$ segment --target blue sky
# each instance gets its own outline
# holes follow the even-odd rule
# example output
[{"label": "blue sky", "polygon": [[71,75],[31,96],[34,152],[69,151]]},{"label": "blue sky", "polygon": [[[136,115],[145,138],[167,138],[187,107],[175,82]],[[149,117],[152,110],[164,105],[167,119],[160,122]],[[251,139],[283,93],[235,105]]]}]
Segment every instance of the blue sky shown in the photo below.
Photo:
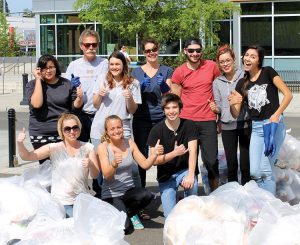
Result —
[{"label": "blue sky", "polygon": [[[29,9],[32,9],[32,0],[6,0],[11,13],[19,12],[23,12],[22,11],[27,8]],[[0,0],[2,1],[4,0]]]}]

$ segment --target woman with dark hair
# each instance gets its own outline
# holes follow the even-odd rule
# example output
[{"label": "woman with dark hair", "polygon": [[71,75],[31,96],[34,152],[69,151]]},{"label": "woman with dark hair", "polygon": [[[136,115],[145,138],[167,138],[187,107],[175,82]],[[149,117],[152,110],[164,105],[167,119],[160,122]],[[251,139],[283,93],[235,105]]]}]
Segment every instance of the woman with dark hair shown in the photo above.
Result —
[{"label": "woman with dark hair", "polygon": [[[146,59],[146,63],[140,67],[133,69],[132,74],[140,83],[142,95],[142,102],[138,107],[133,116],[133,133],[135,141],[143,154],[146,158],[148,154],[147,138],[153,126],[164,119],[164,114],[161,105],[161,99],[162,95],[170,91],[171,82],[171,78],[173,71],[170,67],[159,64],[159,44],[154,38],[147,38],[142,41],[142,49]],[[141,178],[142,186],[145,187],[146,183],[146,171],[139,167],[140,176]]]},{"label": "woman with dark hair", "polygon": [[[29,129],[30,139],[34,149],[37,149],[42,146],[51,142],[57,142],[61,140],[58,134],[56,127],[58,118],[62,113],[69,112],[76,108],[78,109],[82,107],[83,103],[83,95],[81,86],[77,87],[78,88],[73,87],[70,81],[62,77],[58,62],[53,55],[43,55],[38,59],[37,66],[33,73],[35,79],[29,82],[26,86],[26,94],[28,98],[30,111],[29,124]],[[40,159],[40,163],[41,163],[47,159]]]},{"label": "woman with dark hair", "polygon": [[163,154],[163,146],[159,144],[159,140],[157,141],[152,153],[147,159],[142,154],[133,140],[124,138],[122,121],[117,115],[111,115],[105,119],[104,128],[105,126],[105,131],[102,140],[103,143],[99,145],[97,152],[100,159],[101,168],[103,173],[104,181],[102,187],[102,199],[116,207],[117,209],[126,213],[127,217],[125,224],[125,234],[128,234],[132,232],[134,228],[142,229],[144,228],[138,219],[137,214],[140,210],[146,207],[150,203],[153,198],[153,194],[144,188],[135,186],[132,175],[132,166],[137,164],[145,169],[149,169],[152,166],[159,155]]},{"label": "woman with dark hair", "polygon": [[[230,108],[228,98],[232,91],[234,91],[238,81],[244,76],[244,71],[235,68],[235,55],[233,50],[227,45],[223,45],[218,49],[217,54],[216,61],[219,66],[221,73],[221,75],[214,80],[213,87],[214,101],[210,101],[210,107],[212,111],[219,115],[219,119],[221,127],[221,133],[227,164],[227,174],[228,182],[233,181],[238,181],[238,169],[240,164],[241,180],[242,186],[250,180],[249,152],[250,134],[250,121],[247,120],[248,115],[246,112],[247,109],[245,103],[242,107],[242,110],[237,119],[233,118],[230,112]],[[238,160],[238,145],[240,154],[239,161]]]},{"label": "woman with dark hair", "polygon": [[[243,57],[243,61],[245,73],[244,78],[240,79],[234,92],[229,96],[230,107],[233,117],[237,118],[241,110],[244,100],[248,107],[249,114],[252,121],[252,130],[250,142],[250,172],[251,178],[255,180],[260,187],[275,194],[276,190],[276,184],[272,172],[272,166],[276,164],[278,153],[285,137],[285,125],[283,119],[283,113],[292,99],[292,93],[278,74],[272,67],[263,67],[264,53],[264,48],[254,45],[248,47]],[[283,93],[283,98],[280,103],[278,92]]]},{"label": "woman with dark hair", "polygon": [[25,140],[26,134],[25,127],[18,137],[18,148],[20,157],[24,160],[29,161],[35,161],[49,157],[51,160],[52,171],[51,172],[51,195],[64,206],[67,217],[73,217],[73,206],[76,196],[81,193],[89,193],[88,180],[89,174],[93,179],[99,174],[99,164],[92,144],[77,140],[80,135],[82,126],[77,116],[73,114],[63,113],[57,123],[57,131],[60,137],[64,141],[55,143],[50,143],[39,148],[33,151],[28,151],[24,145],[23,141]]}]

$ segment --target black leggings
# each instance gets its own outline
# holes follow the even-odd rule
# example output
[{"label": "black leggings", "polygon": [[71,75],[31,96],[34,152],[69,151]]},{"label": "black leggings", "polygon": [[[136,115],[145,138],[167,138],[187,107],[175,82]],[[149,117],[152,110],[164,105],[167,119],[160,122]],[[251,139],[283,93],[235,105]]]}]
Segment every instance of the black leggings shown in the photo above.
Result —
[{"label": "black leggings", "polygon": [[140,210],[145,208],[151,201],[153,199],[153,195],[147,189],[139,187],[134,187],[125,192],[124,196],[103,199],[103,201],[105,201],[109,203],[119,210],[124,212],[128,215],[127,216],[125,223],[125,234],[129,234],[133,232],[134,229],[132,224],[130,220],[131,217],[137,214]]},{"label": "black leggings", "polygon": [[250,172],[249,155],[249,151],[250,137],[249,128],[242,128],[244,129],[226,130],[222,130],[222,138],[226,159],[227,163],[228,175],[228,182],[234,181],[238,181],[238,173],[237,175],[238,167],[238,159],[237,155],[238,145],[239,143],[240,154],[240,158],[241,184],[243,185],[249,181],[250,181]]}]

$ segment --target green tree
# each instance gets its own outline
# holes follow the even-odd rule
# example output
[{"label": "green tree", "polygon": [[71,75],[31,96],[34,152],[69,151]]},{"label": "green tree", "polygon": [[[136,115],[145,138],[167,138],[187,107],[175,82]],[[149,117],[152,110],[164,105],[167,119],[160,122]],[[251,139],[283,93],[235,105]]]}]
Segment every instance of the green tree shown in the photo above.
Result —
[{"label": "green tree", "polygon": [[[7,2],[5,0],[5,12],[8,13],[11,11],[9,10]],[[0,12],[3,13],[3,0],[0,0]]]},{"label": "green tree", "polygon": [[25,17],[34,17],[35,15],[34,14],[30,9],[26,8],[22,10],[24,11],[23,12],[22,16]]},{"label": "green tree", "polygon": [[212,20],[218,20],[230,17],[231,12],[237,10],[233,3],[226,2],[222,2],[218,0],[76,0],[74,8],[80,11],[80,18],[86,21],[97,21],[101,23],[105,29],[111,30],[120,33],[120,37],[126,37],[130,38],[135,37],[136,32],[140,38],[148,36],[156,37],[160,41],[184,39],[188,37],[193,37],[201,35],[201,39],[210,40],[209,44],[216,44],[218,39],[214,33],[219,27],[217,23],[212,24]]},{"label": "green tree", "polygon": [[17,39],[15,33],[9,33],[9,26],[6,20],[6,16],[2,13],[0,13],[0,57],[9,56],[15,56],[18,54],[19,48],[17,44]]}]

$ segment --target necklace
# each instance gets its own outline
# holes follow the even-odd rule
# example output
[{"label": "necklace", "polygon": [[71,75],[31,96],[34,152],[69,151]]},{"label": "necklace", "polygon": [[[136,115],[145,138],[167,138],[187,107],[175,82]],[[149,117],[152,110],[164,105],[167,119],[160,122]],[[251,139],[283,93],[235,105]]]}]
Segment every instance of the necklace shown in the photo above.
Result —
[{"label": "necklace", "polygon": [[177,123],[177,121],[174,122],[175,126],[174,128],[166,119],[165,122],[165,123],[168,129],[172,131],[173,131],[174,136],[177,136],[177,131],[180,125],[180,119],[178,118],[179,119]]}]

